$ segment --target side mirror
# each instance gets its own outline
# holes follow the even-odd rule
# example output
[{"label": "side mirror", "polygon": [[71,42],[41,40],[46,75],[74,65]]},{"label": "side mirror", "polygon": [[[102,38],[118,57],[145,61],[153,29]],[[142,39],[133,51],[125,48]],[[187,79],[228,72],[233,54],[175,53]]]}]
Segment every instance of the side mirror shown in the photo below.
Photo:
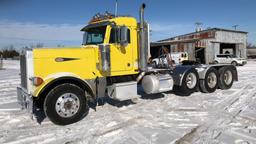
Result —
[{"label": "side mirror", "polygon": [[121,45],[122,46],[126,46],[129,42],[129,36],[128,32],[129,34],[129,29],[125,26],[119,26],[113,25],[112,28],[113,31],[112,31],[114,38],[115,43],[117,43]]},{"label": "side mirror", "polygon": [[119,33],[120,31],[119,37],[120,35],[120,42],[121,46],[124,46],[128,44],[128,28],[126,26],[121,26],[120,29]]}]

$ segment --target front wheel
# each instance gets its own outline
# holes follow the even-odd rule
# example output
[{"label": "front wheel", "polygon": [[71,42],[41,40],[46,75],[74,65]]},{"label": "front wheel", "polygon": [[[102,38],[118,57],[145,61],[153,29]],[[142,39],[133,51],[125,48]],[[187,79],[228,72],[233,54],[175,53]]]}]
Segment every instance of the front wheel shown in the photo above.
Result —
[{"label": "front wheel", "polygon": [[224,68],[223,66],[220,70],[219,68],[219,76],[220,74],[219,79],[219,88],[224,90],[225,89],[230,89],[233,84],[234,78],[234,74],[231,68],[232,67],[226,66]]},{"label": "front wheel", "polygon": [[198,85],[199,77],[197,71],[195,69],[191,69],[187,71],[183,77],[182,81],[182,85],[180,86],[175,86],[174,89],[175,94],[183,96],[188,96],[192,93],[196,91],[198,89]]},{"label": "front wheel", "polygon": [[79,87],[75,85],[66,83],[58,86],[51,90],[47,96],[44,102],[44,111],[48,118],[54,123],[60,125],[66,125],[74,123],[80,120],[87,115],[89,110],[86,98],[86,93]]}]

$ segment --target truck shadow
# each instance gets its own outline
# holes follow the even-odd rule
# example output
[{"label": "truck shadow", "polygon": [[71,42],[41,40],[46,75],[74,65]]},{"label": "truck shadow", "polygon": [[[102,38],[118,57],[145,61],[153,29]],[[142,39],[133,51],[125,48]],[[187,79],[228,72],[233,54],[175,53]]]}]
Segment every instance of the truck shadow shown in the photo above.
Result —
[{"label": "truck shadow", "polygon": [[151,100],[157,99],[164,98],[165,95],[163,94],[146,94],[142,92],[138,92],[138,98],[134,99],[124,100],[126,101],[121,101],[113,99],[109,98],[111,97],[106,96],[97,100],[97,102],[91,103],[89,103],[90,108],[94,109],[96,111],[97,106],[102,106],[106,104],[108,104],[112,106],[118,107],[119,108],[125,106],[134,105],[138,103],[136,102],[140,99]]},{"label": "truck shadow", "polygon": [[[130,100],[120,101],[113,99],[109,98],[111,97],[106,96],[102,98],[97,99],[95,102],[89,102],[88,105],[90,109],[96,110],[98,106],[105,106],[103,105],[108,104],[115,107],[119,108],[125,106],[133,105],[137,104],[138,99],[151,100],[164,98],[165,96],[165,95],[161,93],[157,94],[146,94],[142,91],[139,91],[138,93],[139,97],[136,99]],[[46,116],[43,109],[39,108],[35,106],[34,105],[33,112],[33,117],[32,117],[37,123],[41,125],[42,123],[46,118]],[[172,94],[174,92],[168,92],[168,94]]]}]

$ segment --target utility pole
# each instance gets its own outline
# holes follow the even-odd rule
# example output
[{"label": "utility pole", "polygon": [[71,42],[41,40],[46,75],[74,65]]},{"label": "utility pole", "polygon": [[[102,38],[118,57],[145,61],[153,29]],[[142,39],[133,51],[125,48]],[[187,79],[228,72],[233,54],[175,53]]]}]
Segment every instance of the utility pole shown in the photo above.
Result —
[{"label": "utility pole", "polygon": [[115,7],[115,17],[117,17],[118,9],[118,0],[116,0]]},{"label": "utility pole", "polygon": [[196,27],[196,32],[198,32],[202,30],[202,27],[203,23],[199,22],[197,22],[195,23]]},{"label": "utility pole", "polygon": [[236,30],[238,29],[236,28],[240,25],[235,25],[231,27],[235,28],[233,29]]}]

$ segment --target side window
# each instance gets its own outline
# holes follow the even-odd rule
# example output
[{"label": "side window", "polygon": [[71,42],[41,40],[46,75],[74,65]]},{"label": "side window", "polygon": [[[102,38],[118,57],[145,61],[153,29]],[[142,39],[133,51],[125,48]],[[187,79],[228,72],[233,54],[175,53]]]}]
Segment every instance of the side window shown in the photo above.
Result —
[{"label": "side window", "polygon": [[118,33],[118,29],[114,28],[111,29],[110,39],[109,43],[117,43],[117,42],[118,36],[117,38]]},{"label": "side window", "polygon": [[91,34],[91,35],[86,38],[88,38],[87,41],[89,43],[99,43],[103,42],[104,38],[103,39],[103,35],[97,34]]},{"label": "side window", "polygon": [[[109,43],[121,43],[119,41],[120,35],[118,34],[120,34],[118,30],[119,29],[113,28],[111,30],[110,39]],[[131,38],[130,37],[130,29],[128,29],[127,35],[128,39],[128,43],[130,43]]]}]

